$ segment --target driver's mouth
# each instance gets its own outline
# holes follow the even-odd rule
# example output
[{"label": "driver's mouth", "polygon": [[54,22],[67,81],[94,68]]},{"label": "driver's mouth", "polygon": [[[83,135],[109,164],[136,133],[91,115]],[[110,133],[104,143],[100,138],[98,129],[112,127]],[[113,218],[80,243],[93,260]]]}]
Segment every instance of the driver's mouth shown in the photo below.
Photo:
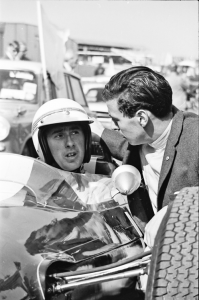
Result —
[{"label": "driver's mouth", "polygon": [[71,152],[67,154],[66,153],[65,157],[70,158],[74,157],[78,154],[75,152]]}]

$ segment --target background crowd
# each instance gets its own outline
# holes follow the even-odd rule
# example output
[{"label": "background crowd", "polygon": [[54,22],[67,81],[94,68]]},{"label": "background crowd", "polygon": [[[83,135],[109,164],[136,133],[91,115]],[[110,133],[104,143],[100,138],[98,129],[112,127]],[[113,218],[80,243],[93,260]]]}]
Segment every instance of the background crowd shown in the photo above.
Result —
[{"label": "background crowd", "polygon": [[30,59],[26,56],[27,52],[27,48],[25,43],[21,42],[19,42],[15,40],[15,41],[9,43],[7,46],[6,52],[3,58],[3,59],[16,60],[24,60],[29,61]]}]

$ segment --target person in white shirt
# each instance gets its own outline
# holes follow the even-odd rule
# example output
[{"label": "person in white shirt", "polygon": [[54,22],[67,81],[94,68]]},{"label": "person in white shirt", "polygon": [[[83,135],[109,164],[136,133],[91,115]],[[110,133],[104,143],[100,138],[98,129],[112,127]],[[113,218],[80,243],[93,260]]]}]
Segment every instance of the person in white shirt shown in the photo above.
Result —
[{"label": "person in white shirt", "polygon": [[172,105],[172,90],[170,85],[166,79],[160,74],[147,67],[139,66],[124,70],[112,76],[102,92],[102,98],[106,102],[109,114],[118,130],[118,131],[106,129],[97,121],[91,125],[92,134],[101,138],[105,142],[114,158],[123,161],[123,164],[130,164],[136,167],[142,175],[145,186],[147,191],[143,203],[150,203],[154,214],[150,219],[145,228],[145,242],[149,247],[153,247],[156,234],[160,224],[167,210],[167,206],[172,204],[174,193],[180,191],[183,187],[198,186],[199,182],[198,165],[198,117],[196,114],[179,111],[176,107]]}]

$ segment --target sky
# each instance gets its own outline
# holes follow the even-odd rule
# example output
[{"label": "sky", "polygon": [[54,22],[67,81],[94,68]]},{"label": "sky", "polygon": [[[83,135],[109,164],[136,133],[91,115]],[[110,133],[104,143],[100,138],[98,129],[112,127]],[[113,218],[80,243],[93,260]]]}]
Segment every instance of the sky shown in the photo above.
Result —
[{"label": "sky", "polygon": [[[51,22],[63,29],[67,27],[70,31],[71,38],[97,42],[116,43],[138,47],[143,47],[152,54],[159,58],[169,53],[173,56],[181,56],[187,58],[198,58],[198,1],[100,1],[83,1],[42,0],[42,5]],[[32,24],[37,24],[37,9],[36,0],[0,0],[0,22],[16,22]]]}]

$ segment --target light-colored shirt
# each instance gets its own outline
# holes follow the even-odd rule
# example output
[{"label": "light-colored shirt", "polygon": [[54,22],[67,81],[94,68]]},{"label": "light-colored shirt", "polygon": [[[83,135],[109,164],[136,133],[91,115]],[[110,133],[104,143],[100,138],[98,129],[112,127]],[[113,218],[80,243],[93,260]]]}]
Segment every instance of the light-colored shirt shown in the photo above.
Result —
[{"label": "light-colored shirt", "polygon": [[171,121],[165,130],[160,137],[151,144],[144,144],[141,148],[140,153],[142,168],[143,175],[145,183],[148,189],[149,195],[152,205],[155,214],[157,211],[157,198],[158,186],[161,168],[165,149],[170,132],[172,123],[172,119]]}]

